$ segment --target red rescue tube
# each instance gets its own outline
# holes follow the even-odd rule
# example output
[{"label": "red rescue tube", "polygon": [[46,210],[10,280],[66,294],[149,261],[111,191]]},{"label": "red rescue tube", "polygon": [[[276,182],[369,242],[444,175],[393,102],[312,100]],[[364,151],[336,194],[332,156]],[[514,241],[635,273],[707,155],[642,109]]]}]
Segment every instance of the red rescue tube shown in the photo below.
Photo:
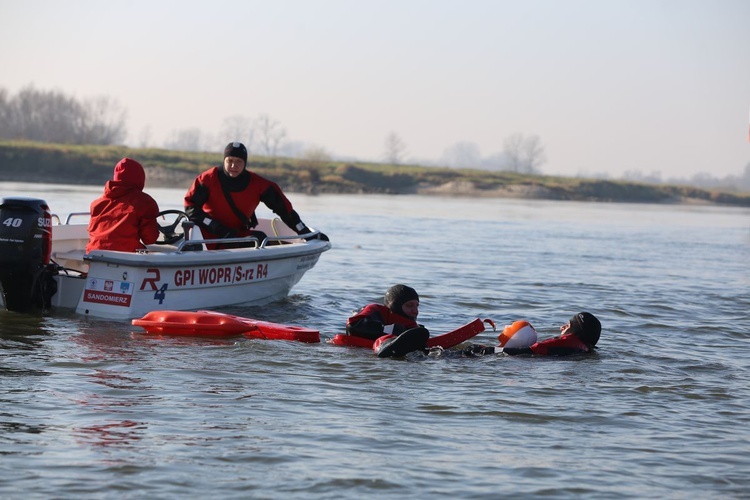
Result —
[{"label": "red rescue tube", "polygon": [[337,334],[328,342],[335,345],[355,347],[369,348],[373,347],[375,341],[361,337],[345,334]]},{"label": "red rescue tube", "polygon": [[141,318],[132,320],[132,324],[144,328],[148,334],[159,334],[181,336],[193,336],[226,337],[239,336],[248,331],[254,329],[253,326],[230,317],[207,315],[189,311],[153,311],[148,313]]},{"label": "red rescue tube", "polygon": [[[427,347],[441,347],[445,349],[453,347],[477,335],[485,330],[484,322],[492,320],[484,320],[476,319],[471,322],[464,325],[450,332],[444,334],[429,338],[427,342]],[[337,334],[328,342],[334,345],[373,348],[374,342],[373,340],[346,334]]]},{"label": "red rescue tube", "polygon": [[182,336],[221,337],[246,336],[244,337],[274,340],[291,340],[309,343],[315,343],[320,342],[319,331],[311,329],[262,321],[211,311],[202,310],[196,311],[167,311],[152,311],[141,318],[132,320],[133,325],[142,327],[150,334]]},{"label": "red rescue tube", "polygon": [[255,329],[243,332],[243,335],[250,338],[256,338],[278,340],[291,340],[309,343],[316,343],[320,342],[319,331],[296,326],[285,325],[260,321],[254,321]]},{"label": "red rescue tube", "polygon": [[484,331],[485,329],[483,321],[477,318],[477,319],[450,332],[437,336],[429,338],[427,342],[427,348],[440,347],[445,349],[453,347],[471,338]]},{"label": "red rescue tube", "polygon": [[198,313],[219,316],[238,321],[248,326],[248,329],[242,333],[245,337],[272,340],[287,340],[298,341],[308,343],[316,343],[320,342],[320,338],[319,331],[303,327],[269,322],[242,317],[213,311],[199,310]]}]

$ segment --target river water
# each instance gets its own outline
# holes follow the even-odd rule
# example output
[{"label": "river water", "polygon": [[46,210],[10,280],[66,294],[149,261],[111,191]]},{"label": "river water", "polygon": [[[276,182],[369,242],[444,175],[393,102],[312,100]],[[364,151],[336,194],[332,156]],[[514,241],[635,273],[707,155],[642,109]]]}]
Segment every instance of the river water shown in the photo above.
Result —
[{"label": "river water", "polygon": [[[370,350],[280,341],[152,338],[126,322],[95,320],[60,311],[41,316],[0,312],[0,498],[24,498],[527,498],[741,498],[750,492],[750,215],[749,209],[709,206],[637,205],[409,196],[289,195],[304,221],[328,234],[334,245],[284,300],[261,307],[230,307],[223,312],[319,329],[324,340],[342,331],[347,316],[400,281],[421,292],[420,322],[437,335],[479,317],[493,319],[499,326],[527,318],[546,339],[575,312],[588,309],[604,324],[597,354],[567,358],[423,356],[415,354],[401,360],[377,359]],[[41,196],[58,215],[85,209],[102,188],[0,183],[0,195]],[[180,208],[183,190],[150,189],[162,209]],[[482,333],[478,340],[491,344],[497,333]]]}]

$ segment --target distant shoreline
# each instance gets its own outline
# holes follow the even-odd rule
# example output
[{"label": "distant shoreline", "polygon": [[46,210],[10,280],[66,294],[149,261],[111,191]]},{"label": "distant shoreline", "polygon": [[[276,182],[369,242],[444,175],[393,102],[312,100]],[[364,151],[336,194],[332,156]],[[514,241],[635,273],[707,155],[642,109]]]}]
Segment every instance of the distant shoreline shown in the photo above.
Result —
[{"label": "distant shoreline", "polygon": [[[510,198],[532,200],[586,201],[627,203],[696,204],[750,207],[750,194],[674,185],[658,185],[615,180],[547,176],[514,172],[428,167],[417,165],[394,165],[283,158],[251,157],[248,161],[248,169],[277,183],[288,193],[319,194],[406,194],[482,198]],[[216,154],[155,149],[137,149],[118,146],[84,146],[41,143],[0,141],[0,181],[102,186],[111,178],[114,165],[125,155],[139,160],[146,170],[146,189],[167,187],[187,189],[199,173],[219,164]]]},{"label": "distant shoreline", "polygon": [[[524,184],[512,184],[494,189],[479,189],[471,182],[449,182],[439,186],[423,186],[391,195],[408,194],[465,198],[498,198],[532,200],[569,201],[581,201],[567,199],[543,186]],[[192,173],[184,170],[170,169],[159,167],[145,167],[146,173],[146,192],[151,188],[189,188],[196,176]],[[100,182],[78,182],[72,183],[69,177],[61,175],[55,175],[48,172],[44,176],[44,180],[40,180],[38,174],[9,177],[0,173],[0,182],[20,182],[54,184],[97,186],[103,186],[106,181]],[[615,202],[629,203],[679,204],[692,205],[713,205],[720,206],[725,204],[695,197],[680,197],[666,200],[654,201],[637,201],[615,200]],[[383,193],[355,193],[332,190],[318,190],[315,194],[355,194],[362,195]],[[304,194],[311,194],[306,190],[285,189],[285,193]],[[599,202],[613,202],[608,200],[585,200]]]}]

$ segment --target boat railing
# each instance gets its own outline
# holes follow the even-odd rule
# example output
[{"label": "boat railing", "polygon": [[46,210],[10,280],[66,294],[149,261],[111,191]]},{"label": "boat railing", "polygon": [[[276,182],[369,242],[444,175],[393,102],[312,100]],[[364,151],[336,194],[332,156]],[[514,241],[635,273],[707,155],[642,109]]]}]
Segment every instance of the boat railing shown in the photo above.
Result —
[{"label": "boat railing", "polygon": [[309,239],[313,238],[321,232],[317,230],[302,235],[280,236],[267,236],[262,241],[258,238],[254,236],[215,239],[200,238],[192,239],[187,239],[183,238],[180,242],[176,244],[176,252],[179,253],[192,250],[186,248],[194,245],[213,244],[220,244],[241,243],[250,244],[257,249],[263,249],[270,245],[284,243],[292,240]]},{"label": "boat railing", "polygon": [[[73,212],[68,214],[65,220],[64,224],[67,224],[65,225],[71,224],[71,222],[72,218],[77,217],[90,217],[90,212]],[[55,214],[53,214],[53,217],[57,219],[59,225],[60,218]]]},{"label": "boat railing", "polygon": [[69,213],[65,219],[64,224],[61,220],[60,216],[54,212],[50,216],[52,220],[55,225],[63,225],[63,224],[67,225],[71,224],[71,219],[74,217],[90,217],[90,212],[72,212],[74,213]]}]

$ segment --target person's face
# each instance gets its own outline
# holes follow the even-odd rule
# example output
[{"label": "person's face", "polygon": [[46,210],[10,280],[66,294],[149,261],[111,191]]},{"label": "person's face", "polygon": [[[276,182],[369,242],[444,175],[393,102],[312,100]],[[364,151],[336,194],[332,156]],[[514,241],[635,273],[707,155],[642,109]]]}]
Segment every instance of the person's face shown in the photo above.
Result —
[{"label": "person's face", "polygon": [[224,171],[229,177],[234,178],[240,175],[245,168],[245,161],[238,157],[227,156],[224,160]]},{"label": "person's face", "polygon": [[567,323],[563,325],[560,327],[561,333],[562,334],[563,334],[567,333],[571,326],[569,321]]},{"label": "person's face", "polygon": [[419,301],[420,300],[414,299],[403,303],[402,310],[405,316],[416,319],[418,315]]}]

